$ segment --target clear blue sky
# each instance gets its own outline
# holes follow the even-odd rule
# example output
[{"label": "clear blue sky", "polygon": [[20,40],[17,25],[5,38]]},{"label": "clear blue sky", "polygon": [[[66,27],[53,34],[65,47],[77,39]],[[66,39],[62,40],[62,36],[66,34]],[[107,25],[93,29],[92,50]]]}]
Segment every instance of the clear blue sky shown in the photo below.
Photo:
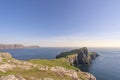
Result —
[{"label": "clear blue sky", "polygon": [[[42,46],[89,46],[93,46],[92,43],[95,46],[102,46],[117,44],[113,46],[120,46],[120,0],[0,0],[0,43],[4,43],[8,44],[15,43],[22,43],[26,45],[36,44]],[[106,44],[104,44],[106,42],[110,42]]]}]

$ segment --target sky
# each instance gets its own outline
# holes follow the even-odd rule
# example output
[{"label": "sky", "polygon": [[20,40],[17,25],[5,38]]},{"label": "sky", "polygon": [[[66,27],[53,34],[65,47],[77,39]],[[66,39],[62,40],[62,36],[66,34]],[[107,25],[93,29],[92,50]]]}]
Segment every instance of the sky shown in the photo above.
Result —
[{"label": "sky", "polygon": [[120,0],[0,0],[0,44],[15,44],[34,45],[38,45],[42,47],[84,47],[82,46],[91,47],[120,47]]}]

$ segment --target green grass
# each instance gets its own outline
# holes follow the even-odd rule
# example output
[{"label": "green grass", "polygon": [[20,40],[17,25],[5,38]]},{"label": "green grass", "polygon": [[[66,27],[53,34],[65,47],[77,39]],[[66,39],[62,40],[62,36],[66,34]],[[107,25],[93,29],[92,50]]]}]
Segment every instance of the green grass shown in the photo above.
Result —
[{"label": "green grass", "polygon": [[57,59],[50,60],[44,59],[33,59],[28,61],[35,64],[42,64],[42,65],[51,67],[55,66],[59,66],[69,69],[79,70],[79,69],[73,66],[72,66],[68,63],[64,61],[66,59],[64,58],[61,58]]},{"label": "green grass", "polygon": [[78,55],[79,54],[73,54],[66,56],[67,57],[74,57]]},{"label": "green grass", "polygon": [[2,59],[3,62],[8,62],[8,59]]},{"label": "green grass", "polygon": [[87,54],[91,55],[94,53],[90,52]]},{"label": "green grass", "polygon": [[69,80],[73,80],[71,78],[65,75],[59,76],[61,75],[56,74],[55,72],[49,71],[41,71],[37,69],[33,68],[35,69],[29,70],[24,70],[16,69],[9,71],[5,72],[7,73],[0,72],[0,76],[14,75],[21,75],[27,80],[34,80],[30,78],[33,77],[36,79],[50,78],[53,78],[55,80],[63,80],[61,79]]},{"label": "green grass", "polygon": [[[33,68],[30,70],[22,70],[18,68],[14,68],[16,69],[5,72],[7,73],[0,72],[0,76],[15,75],[21,75],[27,80],[33,80],[47,78],[51,78],[55,80],[72,80],[72,78],[68,77],[70,76],[62,75],[62,76],[56,73],[49,70],[47,71],[43,71],[36,69],[38,68]],[[64,61],[66,59],[64,58],[61,58],[57,59],[50,60],[44,59],[34,59],[27,61],[32,63],[35,64],[40,64],[46,66],[52,67],[56,66],[60,66],[65,68],[68,69],[79,70],[79,69],[73,66],[72,66],[68,63]],[[78,75],[81,80],[85,80],[84,75],[78,73]],[[31,77],[34,77],[36,79],[31,79]],[[6,58],[4,61],[6,62]],[[70,55],[73,56],[75,55]]]},{"label": "green grass", "polygon": [[88,53],[90,56],[96,53],[97,52],[88,52]]}]

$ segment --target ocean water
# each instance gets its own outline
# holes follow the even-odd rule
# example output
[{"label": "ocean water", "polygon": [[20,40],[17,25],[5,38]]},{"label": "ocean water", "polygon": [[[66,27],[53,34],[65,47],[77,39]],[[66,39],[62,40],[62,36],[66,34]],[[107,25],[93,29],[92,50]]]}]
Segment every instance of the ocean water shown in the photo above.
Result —
[{"label": "ocean water", "polygon": [[45,47],[47,48],[30,48],[18,49],[4,50],[1,51],[5,52],[9,52],[12,56],[13,57],[17,59],[23,60],[36,59],[53,59],[57,57],[55,56],[61,53],[59,52],[68,51],[76,48],[51,48],[47,47],[49,48]]},{"label": "ocean water", "polygon": [[[120,48],[88,48],[89,51],[93,51],[97,52],[100,56],[95,59],[91,65],[87,66],[84,66],[86,67],[82,70],[85,71],[92,73],[97,79],[98,80],[120,80]],[[76,48],[25,48],[27,49],[23,49],[9,50],[3,50],[10,53],[14,58],[22,60],[37,59],[54,59],[60,52],[67,51],[74,49]]]},{"label": "ocean water", "polygon": [[87,72],[89,72],[96,76],[97,80],[120,80],[120,48],[98,48],[94,49],[88,49],[91,51],[96,51],[100,56],[93,61],[92,65],[89,66],[87,70],[89,71]]}]

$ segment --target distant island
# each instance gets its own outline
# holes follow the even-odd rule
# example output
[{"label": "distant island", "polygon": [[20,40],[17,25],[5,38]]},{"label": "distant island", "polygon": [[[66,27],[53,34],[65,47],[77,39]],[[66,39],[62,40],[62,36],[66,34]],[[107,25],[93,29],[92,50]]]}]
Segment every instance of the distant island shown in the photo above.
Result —
[{"label": "distant island", "polygon": [[66,52],[63,52],[55,57],[57,57],[57,59],[48,60],[46,59],[34,59],[26,61],[14,59],[9,53],[4,52],[0,52],[0,80],[96,80],[96,79],[92,74],[85,72],[82,71],[76,67],[76,65],[91,64],[92,59],[96,58],[98,55],[98,54],[94,52],[90,52],[90,54],[85,46],[84,48],[77,49]]},{"label": "distant island", "polygon": [[34,45],[30,46],[26,46],[25,48],[40,48],[40,46]]},{"label": "distant island", "polygon": [[11,49],[15,49],[28,48],[39,48],[40,46],[35,45],[29,46],[25,46],[21,44],[0,44],[0,50]]}]

